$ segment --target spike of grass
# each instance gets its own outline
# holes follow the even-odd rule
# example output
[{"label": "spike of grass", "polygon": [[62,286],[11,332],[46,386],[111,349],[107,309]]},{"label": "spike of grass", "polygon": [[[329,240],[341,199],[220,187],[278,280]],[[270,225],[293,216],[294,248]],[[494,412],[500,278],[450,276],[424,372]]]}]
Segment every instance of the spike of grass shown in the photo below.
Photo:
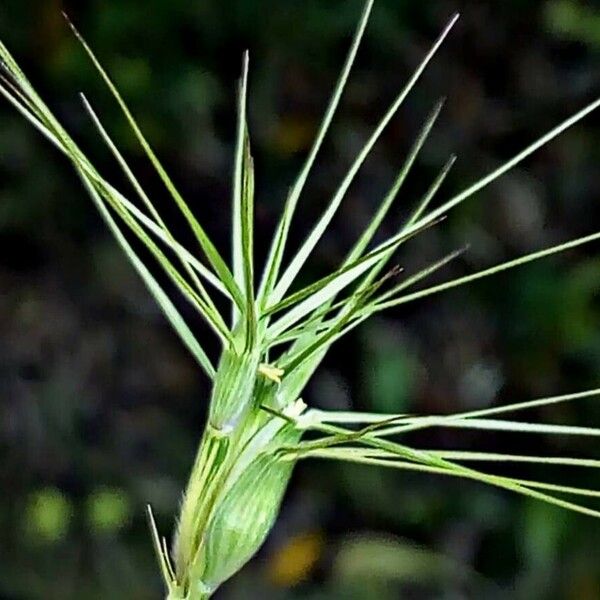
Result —
[{"label": "spike of grass", "polygon": [[513,157],[505,162],[499,167],[444,203],[442,205],[414,223],[411,227],[417,227],[428,221],[448,212],[466,200],[492,183],[545,145],[568,129],[576,124],[596,109],[600,107],[600,98],[598,98],[551,130]]},{"label": "spike of grass", "polygon": [[488,462],[507,462],[528,463],[540,465],[567,466],[572,466],[588,468],[600,468],[600,460],[586,459],[571,457],[538,456],[524,455],[517,455],[501,453],[461,451],[449,451],[427,450],[431,454],[437,455],[450,460]]},{"label": "spike of grass", "polygon": [[530,488],[514,479],[492,475],[454,463],[450,461],[422,450],[418,450],[387,440],[372,437],[373,427],[369,427],[358,433],[338,427],[320,425],[315,428],[320,431],[331,433],[333,437],[329,440],[312,442],[306,442],[295,447],[282,450],[283,454],[287,453],[296,458],[314,457],[328,451],[329,456],[341,460],[345,460],[343,452],[331,447],[337,443],[341,444],[347,441],[357,441],[367,446],[386,450],[402,460],[392,461],[369,458],[351,457],[351,461],[358,464],[370,464],[380,466],[388,466],[401,465],[396,468],[409,468],[441,474],[445,474],[477,481],[540,500],[552,505],[590,516],[600,517],[600,511],[559,498]]},{"label": "spike of grass", "polygon": [[445,98],[438,102],[426,120],[413,145],[393,184],[381,203],[378,209],[347,256],[344,262],[344,266],[354,261],[362,255],[373,238],[376,232],[385,218],[412,168],[418,156],[429,136],[438,118],[445,103]]},{"label": "spike of grass", "polygon": [[[379,283],[365,287],[363,282],[359,287],[358,291],[350,297],[343,299],[337,306],[342,309],[338,315],[324,322],[322,318],[330,308],[325,306],[314,317],[314,334],[309,345],[301,345],[299,349],[294,346],[284,357],[284,368],[293,368],[316,353],[327,348],[363,321],[370,316],[370,309],[366,308],[361,312],[366,301],[373,296],[379,287]],[[435,272],[462,254],[466,248],[451,253],[408,278],[378,297],[380,299],[385,299],[390,295],[411,286]],[[295,340],[301,338],[304,332],[302,325],[291,332],[281,333],[270,342],[272,346],[288,339]],[[373,268],[379,268],[378,264]]]},{"label": "spike of grass", "polygon": [[[299,273],[325,233],[370,151],[422,74],[459,16],[455,14],[403,88],[353,161],[327,206],[286,266],[283,261],[293,218],[309,175],[334,118],[371,13],[374,0],[367,0],[342,70],[310,152],[288,194],[258,286],[254,262],[254,173],[247,120],[248,55],[244,54],[239,93],[232,198],[232,265],[226,263],[166,172],[108,74],[79,33],[71,27],[120,108],[144,152],[194,234],[207,265],[175,238],[84,95],[84,108],[142,203],[139,207],[103,178],[44,103],[4,45],[0,43],[0,94],[71,162],[102,218],[180,338],[213,383],[206,427],[183,501],[171,563],[165,539],[160,537],[149,509],[151,533],[170,600],[205,600],[255,553],[270,530],[296,460],[307,458],[322,458],[471,479],[590,516],[600,516],[600,511],[563,499],[560,495],[597,498],[600,492],[591,489],[491,474],[461,463],[528,464],[546,467],[598,468],[600,461],[588,457],[546,456],[464,450],[419,450],[388,438],[432,427],[560,436],[598,437],[600,428],[499,419],[498,415],[545,407],[600,395],[599,389],[449,415],[387,415],[309,410],[298,397],[330,346],[373,314],[600,240],[600,233],[594,233],[516,258],[415,292],[412,288],[462,254],[466,248],[451,253],[393,284],[401,269],[387,266],[399,246],[444,218],[451,211],[600,106],[600,99],[590,104],[483,177],[432,210],[431,206],[456,158],[452,155],[427,188],[405,223],[391,236],[368,250],[430,134],[444,102],[438,102],[426,120],[389,190],[338,269],[290,294]],[[221,355],[216,368],[169,297],[128,241],[128,234],[140,240],[188,303],[204,318],[221,344]],[[215,289],[231,302],[232,324],[227,326],[211,295]],[[301,439],[307,430],[313,433],[309,442]],[[171,254],[181,263],[182,272],[173,264]]]},{"label": "spike of grass", "polygon": [[[239,90],[237,138],[236,142],[233,197],[232,247],[234,277],[239,288],[244,291],[245,308],[242,312],[245,316],[245,341],[246,349],[250,349],[254,344],[256,333],[256,314],[254,296],[253,233],[254,175],[247,123],[247,97],[249,54],[245,51]],[[233,305],[233,328],[236,322],[240,315],[239,307]]]},{"label": "spike of grass", "polygon": [[[377,211],[363,232],[342,263],[342,269],[347,267],[358,259],[366,249],[390,209],[393,202],[395,200],[431,131],[445,103],[445,99],[441,99],[436,105],[427,119],[409,153],[395,181],[381,203]],[[357,288],[358,293],[368,288],[383,269],[393,254],[393,249],[383,255],[381,259],[373,266]],[[454,156],[445,167],[428,194],[431,199],[454,163]],[[312,318],[318,321],[322,321],[331,308],[332,299],[323,304]],[[340,304],[345,305],[347,299]],[[403,233],[402,229],[399,234]]]},{"label": "spike of grass", "polygon": [[[358,311],[353,311],[352,317],[344,320],[345,327],[327,338],[327,347],[345,335],[374,314],[401,305],[479,280],[522,265],[590,243],[600,240],[600,232],[592,234],[525,255],[463,277],[459,278],[397,298],[389,298],[389,294],[380,297]],[[422,278],[417,277],[410,283],[415,283]],[[400,286],[397,291],[406,289],[407,286]],[[412,226],[405,231],[413,231]],[[431,221],[423,220],[424,224]],[[457,256],[462,251],[457,251]]]},{"label": "spike of grass", "polygon": [[[21,95],[28,98],[26,102],[20,101],[18,97],[12,96],[8,90],[0,86],[0,92],[46,137],[68,157],[79,172],[88,190],[93,189],[99,198],[104,198],[111,205],[155,256],[160,264],[189,301],[200,311],[208,322],[213,325],[217,334],[225,339],[229,336],[227,329],[221,327],[218,320],[213,320],[210,314],[205,311],[205,303],[196,295],[162,252],[154,245],[140,228],[124,214],[112,187],[103,180],[35,92],[20,70],[16,70],[11,73],[22,90]],[[159,303],[169,319],[179,333],[189,337],[181,319],[171,303],[157,286],[156,280],[148,278],[149,273],[142,275],[150,287],[160,295]],[[207,362],[206,356],[197,343],[192,344],[194,356],[204,364],[203,368],[212,376],[214,372]],[[6,65],[11,63],[12,58],[4,46],[0,44],[0,57]],[[139,267],[142,263],[138,261],[133,264],[141,275]],[[127,255],[133,257],[130,246]],[[118,237],[114,229],[110,227],[114,234]],[[124,250],[123,242],[119,241]],[[189,349],[190,344],[185,342]]]},{"label": "spike of grass", "polygon": [[159,229],[164,233],[169,245],[175,252],[199,292],[206,307],[205,316],[212,324],[222,331],[227,331],[226,326],[214,303],[192,267],[176,242],[170,230],[158,213],[150,199],[143,189],[141,185],[110,137],[86,97],[81,93],[82,100],[87,111],[101,136],[119,163],[126,176],[149,211]]},{"label": "spike of grass", "polygon": [[131,112],[108,74],[88,44],[65,13],[63,14],[67,22],[119,106],[133,132],[145,153],[195,235],[206,257],[227,288],[232,297],[240,306],[243,302],[241,291],[237,285],[231,272],[214,245],[192,212],[159,160],[151,146],[143,134]]},{"label": "spike of grass", "polygon": [[[264,314],[268,315],[295,304],[294,308],[289,311],[269,328],[268,334],[272,339],[276,337],[302,318],[325,304],[334,297],[343,289],[355,281],[360,275],[379,262],[381,256],[391,253],[409,238],[401,232],[384,243],[365,256],[314,283],[276,305],[267,309]],[[438,224],[434,222],[427,225],[427,227]]]},{"label": "spike of grass", "polygon": [[146,510],[156,554],[162,572],[163,578],[167,584],[167,587],[170,594],[176,593],[177,584],[175,574],[171,566],[168,551],[165,551],[164,542],[164,537],[162,540],[158,531],[151,506],[147,505]]},{"label": "spike of grass", "polygon": [[377,141],[412,89],[415,85],[460,16],[456,13],[446,26],[432,47],[411,77],[406,85],[398,95],[353,163],[334,196],[321,217],[312,229],[308,237],[294,256],[274,288],[272,294],[274,301],[280,300],[292,284],[297,275],[332,220],[356,175]]},{"label": "spike of grass", "polygon": [[[441,419],[436,422],[435,418],[431,418],[431,423],[433,427],[438,426],[448,428],[459,428],[489,431],[506,431],[510,432],[552,434],[561,435],[596,436],[600,436],[600,428],[577,426],[555,425],[548,424],[487,419],[470,418],[462,420],[458,419]],[[418,419],[413,420],[409,418],[406,420],[408,425],[413,423],[420,424]],[[381,433],[387,435],[391,435],[392,430],[391,428]]]},{"label": "spike of grass", "polygon": [[473,282],[528,263],[533,262],[542,258],[567,251],[589,243],[600,240],[600,231],[589,235],[572,240],[538,251],[534,252],[463,277],[458,278],[396,299],[378,303],[374,307],[374,311],[379,311],[406,303]]},{"label": "spike of grass", "polygon": [[[403,433],[427,428],[436,425],[441,422],[457,420],[464,421],[473,418],[489,417],[496,415],[542,408],[559,404],[592,398],[600,397],[600,387],[585,391],[546,397],[533,400],[446,415],[419,417],[415,415],[398,415],[394,417],[398,420],[404,419],[407,423],[410,418],[411,423],[396,426],[392,429],[379,430],[378,435],[392,435],[396,433]],[[307,424],[318,423],[342,423],[346,424],[377,423],[389,418],[391,416],[378,413],[368,413],[336,411],[327,411],[312,409],[304,416],[304,420]]]},{"label": "spike of grass", "polygon": [[560,508],[596,518],[600,517],[600,511],[543,493],[537,492],[537,489],[569,494],[596,498],[600,497],[600,491],[591,489],[513,478],[494,476],[476,472],[464,472],[452,469],[398,460],[394,461],[353,455],[348,455],[339,449],[313,450],[305,458],[323,458],[360,464],[440,475],[445,475],[474,480],[521,494]]},{"label": "spike of grass", "polygon": [[231,300],[229,293],[218,278],[210,271],[194,256],[176,240],[167,235],[164,230],[151,219],[147,217],[144,213],[107,182],[103,182],[111,194],[133,218],[149,232],[164,243],[167,247],[180,256],[202,277],[208,282],[227,299]]},{"label": "spike of grass", "polygon": [[452,154],[437,176],[409,219],[405,228],[406,230],[415,223],[416,223],[432,201],[448,175],[455,162],[456,162],[457,156]]},{"label": "spike of grass", "polygon": [[298,202],[316,158],[325,138],[337,109],[353,65],[373,7],[374,0],[367,0],[344,65],[311,149],[305,163],[291,189],[284,207],[283,213],[274,236],[271,248],[264,271],[264,276],[261,286],[260,296],[263,302],[268,301],[279,274],[293,216]]},{"label": "spike of grass", "polygon": [[[593,469],[600,468],[600,460],[571,457],[565,457],[525,455],[519,455],[503,453],[445,450],[438,450],[426,449],[428,454],[455,461],[463,461],[517,463],[526,463],[549,466],[574,466]],[[361,456],[383,459],[395,458],[395,454],[375,448],[365,448],[357,446],[337,446],[337,450],[345,452],[349,455],[355,454]]]},{"label": "spike of grass", "polygon": [[211,380],[215,378],[215,370],[209,358],[184,320],[162,288],[132,248],[105,206],[95,188],[84,173],[80,170],[79,174],[86,188],[102,217],[122,249],[146,285],[148,289],[175,330],[184,344]]}]

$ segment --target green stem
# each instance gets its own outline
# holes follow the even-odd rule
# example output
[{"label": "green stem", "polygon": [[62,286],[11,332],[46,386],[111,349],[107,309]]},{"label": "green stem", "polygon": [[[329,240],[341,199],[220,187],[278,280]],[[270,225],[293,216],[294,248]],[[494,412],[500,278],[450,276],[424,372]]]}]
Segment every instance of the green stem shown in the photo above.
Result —
[{"label": "green stem", "polygon": [[[215,436],[213,428],[208,424],[203,434],[196,459],[182,504],[177,537],[176,562],[178,578],[187,576],[187,563],[197,550],[195,544],[198,540],[198,532],[202,531],[208,517],[210,502],[214,492],[214,481],[223,473],[219,467],[224,458],[223,454],[229,444],[229,440],[220,436]],[[179,581],[180,584],[189,582]]]}]

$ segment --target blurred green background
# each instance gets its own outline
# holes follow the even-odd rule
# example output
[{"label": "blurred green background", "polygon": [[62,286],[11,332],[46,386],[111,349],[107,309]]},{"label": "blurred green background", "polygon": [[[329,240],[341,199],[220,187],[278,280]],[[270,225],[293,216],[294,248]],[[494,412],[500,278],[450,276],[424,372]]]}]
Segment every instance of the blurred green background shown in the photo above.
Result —
[{"label": "blurred green background", "polygon": [[[152,503],[162,531],[170,531],[206,413],[207,384],[114,244],[65,161],[4,104],[0,118],[0,599],[159,599],[161,588],[144,514],[144,503]],[[169,215],[168,200],[109,96],[60,16],[65,9],[98,53],[201,221],[226,252],[236,84],[243,49],[251,51],[250,125],[257,165],[259,256],[263,254],[290,182],[310,144],[361,10],[361,0],[78,0],[4,0],[0,5],[0,35],[66,125],[108,176],[126,186],[85,115],[76,92],[86,92],[158,203]],[[454,10],[462,10],[462,19],[362,171],[305,275],[312,278],[337,264],[384,193],[423,120],[440,95],[449,95],[445,110],[385,230],[390,231],[453,151],[460,157],[440,197],[459,191],[593,98],[600,88],[600,10],[595,2],[512,0],[500,2],[378,0],[356,69],[294,225],[294,244],[301,240],[372,127]],[[216,596],[223,599],[488,598],[600,600],[600,526],[593,520],[467,482],[318,462],[299,465],[277,526],[258,558]],[[428,413],[457,411],[595,387],[600,379],[600,248],[595,245],[391,312],[364,325],[332,352],[306,393],[307,402],[329,408]],[[408,245],[398,260],[410,270],[470,241],[467,257],[445,270],[444,277],[456,276],[600,228],[600,118],[593,115],[452,214],[444,224]],[[495,450],[599,457],[595,440],[481,433],[429,431],[411,439],[423,447]],[[533,420],[599,425],[598,402],[588,401],[526,415]],[[511,469],[519,475],[597,487],[600,479],[594,471]]]}]

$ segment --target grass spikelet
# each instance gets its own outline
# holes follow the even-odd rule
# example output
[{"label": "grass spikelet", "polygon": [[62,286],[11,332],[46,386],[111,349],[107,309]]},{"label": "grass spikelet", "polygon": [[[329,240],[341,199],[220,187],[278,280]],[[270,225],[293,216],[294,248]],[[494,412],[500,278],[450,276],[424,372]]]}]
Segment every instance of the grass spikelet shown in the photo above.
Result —
[{"label": "grass spikelet", "polygon": [[[600,231],[546,248],[432,287],[414,288],[467,250],[467,246],[442,257],[419,272],[406,275],[392,262],[397,249],[428,228],[440,225],[448,213],[600,106],[600,99],[583,108],[504,163],[434,209],[430,205],[443,191],[443,183],[456,158],[451,156],[420,199],[408,220],[390,238],[373,246],[373,240],[416,161],[442,109],[443,100],[434,107],[375,214],[338,268],[301,289],[292,289],[296,279],[329,226],[364,161],[457,22],[458,15],[453,16],[389,107],[302,243],[284,264],[293,219],[306,183],[341,100],[374,4],[368,0],[316,139],[286,200],[261,274],[254,261],[254,173],[247,116],[250,59],[244,54],[239,90],[238,119],[232,191],[232,262],[225,261],[162,165],[99,59],[72,24],[73,31],[121,110],[134,135],[194,235],[196,248],[187,248],[175,238],[84,95],[84,109],[133,188],[130,198],[103,177],[44,103],[5,46],[0,43],[0,94],[35,128],[59,150],[72,165],[104,221],[167,318],[212,383],[207,422],[184,496],[171,552],[159,534],[149,510],[152,537],[170,600],[199,600],[207,598],[255,554],[272,528],[296,461],[308,459],[335,460],[395,469],[439,474],[473,480],[596,518],[600,513],[583,502],[600,494],[596,490],[489,474],[484,467],[497,462],[597,468],[599,462],[592,459],[411,448],[400,440],[405,433],[430,427],[472,429],[530,435],[599,436],[600,428],[503,419],[504,413],[600,396],[598,389],[455,415],[385,415],[311,410],[300,400],[303,389],[332,345],[373,314],[599,240]],[[211,357],[151,271],[162,269],[177,290],[209,326],[220,344],[220,357]],[[139,257],[131,240],[143,244],[154,261],[151,267]],[[229,299],[231,320],[218,310],[215,293]]]}]

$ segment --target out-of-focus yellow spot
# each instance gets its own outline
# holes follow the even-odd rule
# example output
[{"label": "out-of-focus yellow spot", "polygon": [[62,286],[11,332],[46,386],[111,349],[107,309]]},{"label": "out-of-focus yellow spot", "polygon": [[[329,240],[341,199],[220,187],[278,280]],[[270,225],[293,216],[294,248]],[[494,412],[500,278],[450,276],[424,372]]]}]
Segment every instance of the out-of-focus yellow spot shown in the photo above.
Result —
[{"label": "out-of-focus yellow spot", "polygon": [[32,541],[50,543],[59,541],[66,536],[72,514],[72,506],[68,499],[57,488],[43,488],[29,495],[25,509],[25,531]]},{"label": "out-of-focus yellow spot", "polygon": [[131,514],[131,508],[129,499],[123,490],[117,489],[102,488],[93,492],[87,499],[87,516],[93,530],[102,533],[111,533],[125,526],[129,521]]},{"label": "out-of-focus yellow spot", "polygon": [[303,151],[310,147],[316,131],[314,119],[300,116],[282,118],[278,126],[275,130],[272,140],[274,146],[280,154],[288,155]]},{"label": "out-of-focus yellow spot", "polygon": [[291,587],[307,579],[321,556],[324,548],[324,539],[321,534],[312,532],[299,535],[294,537],[275,554],[270,561],[267,568],[267,577],[272,584],[281,587]]},{"label": "out-of-focus yellow spot", "polygon": [[600,596],[600,581],[591,574],[583,573],[572,578],[569,585],[564,587],[568,590],[567,596],[568,600],[597,600]]}]

